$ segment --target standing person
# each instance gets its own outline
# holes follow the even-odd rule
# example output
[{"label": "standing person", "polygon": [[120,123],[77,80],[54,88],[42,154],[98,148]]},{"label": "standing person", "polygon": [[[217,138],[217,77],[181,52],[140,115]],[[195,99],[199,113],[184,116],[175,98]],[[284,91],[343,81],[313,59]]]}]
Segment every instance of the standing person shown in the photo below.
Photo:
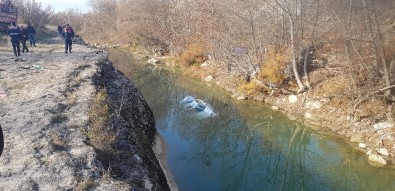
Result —
[{"label": "standing person", "polygon": [[63,32],[62,26],[59,25],[58,28],[58,32],[61,37],[62,35],[62,30]]},{"label": "standing person", "polygon": [[73,29],[68,25],[70,24],[66,24],[66,25],[63,30],[62,36],[64,40],[65,44],[65,53],[67,54],[68,52],[71,53],[72,47],[72,38],[74,37],[74,33]]},{"label": "standing person", "polygon": [[21,29],[20,33],[22,46],[22,53],[24,53],[26,49],[26,52],[30,52],[29,51],[26,45],[26,41],[28,40],[28,33],[25,27],[23,26],[25,25],[20,25],[20,31]]},{"label": "standing person", "polygon": [[14,53],[16,57],[20,56],[20,43],[19,45],[20,37],[20,30],[19,28],[13,20],[11,23],[11,26],[8,28],[7,33],[10,37],[10,41],[11,41]]},{"label": "standing person", "polygon": [[27,24],[28,25],[26,29],[27,30],[29,41],[32,48],[32,46],[36,47],[35,42],[35,33],[36,35],[35,29],[30,23],[29,21]]}]

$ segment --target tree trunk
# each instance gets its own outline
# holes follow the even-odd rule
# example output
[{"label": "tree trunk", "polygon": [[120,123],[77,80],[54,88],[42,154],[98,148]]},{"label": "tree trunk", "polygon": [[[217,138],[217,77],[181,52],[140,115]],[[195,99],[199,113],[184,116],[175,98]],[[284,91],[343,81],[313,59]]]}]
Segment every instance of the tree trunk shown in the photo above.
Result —
[{"label": "tree trunk", "polygon": [[303,93],[306,89],[305,85],[302,83],[298,70],[296,59],[295,41],[294,26],[294,24],[292,16],[289,13],[288,15],[290,23],[290,31],[291,55],[293,71],[295,76],[295,81],[296,79],[299,88],[297,92],[299,95],[299,93]]},{"label": "tree trunk", "polygon": [[310,46],[305,50],[304,61],[304,74],[306,78],[306,85],[309,89],[310,87],[309,79],[308,70],[308,63],[310,52]]},{"label": "tree trunk", "polygon": [[[306,90],[306,86],[302,83],[300,76],[298,72],[298,68],[296,60],[296,50],[295,43],[296,45],[295,38],[295,25],[290,8],[291,7],[285,8],[287,6],[286,4],[285,7],[281,6],[281,4],[276,0],[276,4],[283,10],[284,14],[288,17],[290,24],[290,30],[289,28],[290,36],[291,56],[292,65],[295,78],[299,88],[297,92],[297,94],[302,93]],[[289,7],[291,5],[289,4],[288,4]]]}]

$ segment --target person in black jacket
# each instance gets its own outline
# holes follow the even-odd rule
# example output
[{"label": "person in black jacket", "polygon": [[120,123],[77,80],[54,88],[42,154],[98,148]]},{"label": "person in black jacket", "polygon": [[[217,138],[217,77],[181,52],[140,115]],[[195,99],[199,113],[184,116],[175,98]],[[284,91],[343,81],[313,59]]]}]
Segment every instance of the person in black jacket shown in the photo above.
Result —
[{"label": "person in black jacket", "polygon": [[11,26],[8,28],[7,33],[10,37],[10,41],[11,41],[14,53],[16,57],[20,56],[20,43],[19,45],[20,37],[20,30],[19,28],[13,20],[11,23]]},{"label": "person in black jacket", "polygon": [[70,24],[66,24],[66,25],[63,30],[62,36],[64,40],[65,44],[65,53],[67,54],[68,52],[71,53],[72,47],[72,38],[74,37],[74,33],[73,29],[68,25]]},{"label": "person in black jacket", "polygon": [[30,23],[29,21],[27,24],[28,25],[26,29],[27,30],[29,41],[32,48],[32,46],[36,47],[35,42],[35,36],[36,34],[35,29]]},{"label": "person in black jacket", "polygon": [[26,45],[26,41],[28,40],[28,33],[25,27],[23,26],[25,25],[20,25],[20,31],[21,29],[20,33],[22,46],[22,53],[24,53],[26,49],[26,52],[30,52],[29,51]]},{"label": "person in black jacket", "polygon": [[63,28],[63,27],[59,25],[57,29],[58,29],[58,32],[60,36],[62,36]]}]

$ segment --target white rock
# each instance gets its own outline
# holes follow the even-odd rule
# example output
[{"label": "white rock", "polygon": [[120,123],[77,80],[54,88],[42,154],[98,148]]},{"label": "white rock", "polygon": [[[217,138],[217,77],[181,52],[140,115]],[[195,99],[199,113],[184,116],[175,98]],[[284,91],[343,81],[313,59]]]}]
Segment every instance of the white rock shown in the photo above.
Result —
[{"label": "white rock", "polygon": [[372,154],[374,155],[369,155],[369,161],[368,161],[372,166],[381,167],[385,166],[387,164],[386,160],[382,157],[378,155]]},{"label": "white rock", "polygon": [[293,114],[288,114],[287,117],[290,118],[288,119],[293,121],[297,120],[296,116],[292,115]]},{"label": "white rock", "polygon": [[154,65],[159,63],[160,61],[153,58],[152,58],[148,60],[147,63],[152,64]]},{"label": "white rock", "polygon": [[292,104],[292,103],[296,103],[298,100],[298,99],[297,95],[290,95],[288,98],[288,102]]},{"label": "white rock", "polygon": [[312,119],[312,114],[308,113],[305,113],[304,117],[307,119]]},{"label": "white rock", "polygon": [[393,123],[389,122],[385,121],[387,122],[381,122],[373,125],[374,130],[386,129],[387,128],[391,128],[395,125]]},{"label": "white rock", "polygon": [[140,162],[142,162],[142,159],[136,154],[133,156]]},{"label": "white rock", "polygon": [[310,101],[306,103],[305,106],[307,109],[320,109],[322,107],[322,103],[319,101]]},{"label": "white rock", "polygon": [[248,98],[245,96],[241,96],[237,97],[237,100],[246,100]]},{"label": "white rock", "polygon": [[280,109],[276,106],[272,106],[271,109],[275,110],[279,110]]},{"label": "white rock", "polygon": [[213,80],[214,78],[210,75],[206,77],[205,80],[207,82],[209,82]]},{"label": "white rock", "polygon": [[362,143],[359,143],[359,147],[363,149],[366,149],[367,148],[366,144]]},{"label": "white rock", "polygon": [[389,156],[389,153],[387,149],[385,148],[379,148],[378,153],[385,156]]},{"label": "white rock", "polygon": [[330,101],[330,99],[328,98],[321,98],[320,101],[324,103],[329,103]]},{"label": "white rock", "polygon": [[148,190],[152,190],[153,186],[153,185],[147,177],[144,181],[144,187]]}]

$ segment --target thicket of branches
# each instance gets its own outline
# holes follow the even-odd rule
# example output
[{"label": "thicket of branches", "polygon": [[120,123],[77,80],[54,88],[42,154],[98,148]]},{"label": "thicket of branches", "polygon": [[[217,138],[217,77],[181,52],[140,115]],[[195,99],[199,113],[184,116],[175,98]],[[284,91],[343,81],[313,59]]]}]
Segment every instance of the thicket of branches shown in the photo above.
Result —
[{"label": "thicket of branches", "polygon": [[[82,30],[87,40],[97,40],[128,43],[137,43],[160,53],[166,52],[181,53],[191,45],[203,47],[204,53],[214,59],[219,66],[224,68],[239,67],[245,74],[252,78],[259,78],[259,72],[265,69],[265,61],[272,60],[264,57],[270,52],[275,55],[288,55],[291,66],[285,76],[293,76],[297,83],[300,92],[304,91],[309,87],[308,78],[302,81],[302,75],[307,74],[308,66],[304,67],[313,52],[319,48],[335,53],[343,53],[351,60],[353,69],[358,72],[367,71],[369,78],[381,77],[386,87],[393,83],[392,75],[394,68],[394,17],[395,3],[390,0],[243,0],[221,0],[217,1],[195,0],[176,1],[156,0],[91,0],[90,4],[93,11],[85,15]],[[274,64],[266,63],[272,68]]]},{"label": "thicket of branches", "polygon": [[64,25],[68,23],[72,25],[74,30],[80,31],[82,27],[84,19],[83,13],[79,9],[75,9],[71,8],[61,12],[55,12],[51,6],[44,7],[41,2],[37,2],[34,0],[15,0],[11,2],[18,8],[18,22],[20,24],[29,22],[37,29],[43,28],[47,25],[54,25],[52,26]]},{"label": "thicket of branches", "polygon": [[75,31],[79,31],[82,29],[83,23],[84,14],[81,11],[81,10],[73,8],[69,8],[71,9],[67,9],[64,11],[58,12],[54,14],[53,14],[52,18],[49,23],[50,25],[57,26],[63,26],[66,24],[70,24]]},{"label": "thicket of branches", "polygon": [[30,22],[34,27],[39,28],[43,27],[44,26],[50,22],[54,13],[53,9],[49,6],[45,7],[39,2],[37,2],[34,0],[15,0],[11,2],[13,2],[14,6],[18,7],[18,17],[19,15],[18,22],[21,23],[25,23]]}]

